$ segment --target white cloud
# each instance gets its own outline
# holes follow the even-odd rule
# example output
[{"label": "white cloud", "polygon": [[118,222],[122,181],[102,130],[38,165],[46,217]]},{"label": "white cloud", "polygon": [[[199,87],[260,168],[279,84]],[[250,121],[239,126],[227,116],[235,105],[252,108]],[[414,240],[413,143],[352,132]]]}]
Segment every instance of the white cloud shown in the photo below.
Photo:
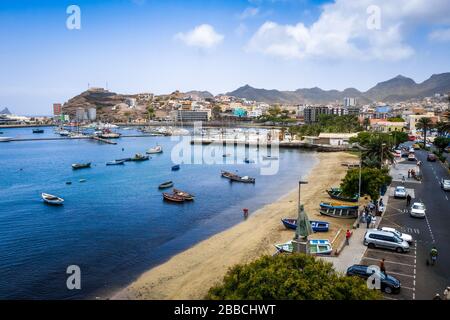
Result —
[{"label": "white cloud", "polygon": [[[336,2],[322,6],[322,12],[318,19],[308,27],[301,22],[293,25],[284,25],[269,21],[263,24],[256,32],[250,40],[246,48],[249,51],[291,59],[318,58],[334,59],[387,60],[399,60],[409,57],[414,54],[414,50],[406,41],[407,32],[411,32],[416,26],[435,24],[450,24],[450,1],[446,0],[361,0],[357,1],[349,0],[336,0]],[[374,5],[380,7],[380,29],[369,29],[366,24],[370,16],[366,9]],[[436,33],[433,37],[444,36],[444,33]]]},{"label": "white cloud", "polygon": [[181,32],[175,35],[175,38],[181,41],[189,46],[203,48],[205,49],[212,48],[218,45],[223,41],[224,37],[222,34],[217,33],[211,25],[207,24],[202,24],[189,31],[185,33]]},{"label": "white cloud", "polygon": [[446,28],[448,29],[439,29],[432,31],[429,35],[429,39],[433,41],[440,42],[450,42],[450,28]]},{"label": "white cloud", "polygon": [[260,12],[259,8],[253,7],[247,7],[243,12],[239,14],[239,19],[244,20],[248,18],[255,17]]}]

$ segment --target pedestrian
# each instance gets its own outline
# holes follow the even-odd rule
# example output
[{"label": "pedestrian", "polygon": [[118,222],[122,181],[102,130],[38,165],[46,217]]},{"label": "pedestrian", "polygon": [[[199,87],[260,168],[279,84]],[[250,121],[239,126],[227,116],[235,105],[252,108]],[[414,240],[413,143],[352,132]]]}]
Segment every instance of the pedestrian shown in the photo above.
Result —
[{"label": "pedestrian", "polygon": [[386,275],[385,260],[385,258],[382,258],[381,262],[380,260],[380,272],[381,272],[385,275]]},{"label": "pedestrian", "polygon": [[402,185],[406,184],[405,183],[405,177],[403,174],[402,179]]},{"label": "pedestrian", "polygon": [[446,300],[450,300],[450,286],[448,286],[444,291],[443,295],[443,299]]},{"label": "pedestrian", "polygon": [[434,245],[433,247],[430,251],[431,265],[435,265],[438,255],[438,252],[436,247]]},{"label": "pedestrian", "polygon": [[371,219],[371,227],[373,230],[376,226],[376,220],[377,220],[376,216],[372,216]]},{"label": "pedestrian", "polygon": [[411,203],[412,197],[411,198],[410,194],[408,194],[406,200],[406,206],[409,207]]},{"label": "pedestrian", "polygon": [[346,236],[346,245],[349,245],[349,240],[352,234],[351,234],[350,230],[347,229]]},{"label": "pedestrian", "polygon": [[379,203],[380,208],[381,207],[384,206],[384,203],[382,198],[380,198]]},{"label": "pedestrian", "polygon": [[370,227],[371,221],[372,216],[369,214],[368,214],[366,219],[367,229],[371,228]]},{"label": "pedestrian", "polygon": [[408,173],[408,179],[410,179],[411,175],[411,171],[409,168]]}]

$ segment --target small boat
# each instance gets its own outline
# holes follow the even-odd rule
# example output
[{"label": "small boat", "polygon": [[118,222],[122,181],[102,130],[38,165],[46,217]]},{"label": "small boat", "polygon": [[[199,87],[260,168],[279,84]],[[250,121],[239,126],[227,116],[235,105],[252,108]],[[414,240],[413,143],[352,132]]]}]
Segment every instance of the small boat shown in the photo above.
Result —
[{"label": "small boat", "polygon": [[225,171],[221,171],[221,176],[226,178],[232,181],[247,183],[255,183],[255,178],[252,178],[248,176],[242,176],[242,177],[236,174],[229,172]]},{"label": "small boat", "polygon": [[[330,240],[309,240],[309,250],[310,254],[317,255],[330,255],[332,251],[332,247],[329,241]],[[278,251],[282,252],[293,253],[293,247],[292,240],[285,243],[275,245]]]},{"label": "small boat", "polygon": [[86,168],[90,168],[91,167],[91,163],[76,163],[71,165],[74,170]]},{"label": "small boat", "polygon": [[165,182],[161,184],[160,184],[158,188],[160,189],[164,189],[168,188],[173,187],[174,183],[172,181],[168,181],[166,182]]},{"label": "small boat", "polygon": [[246,162],[244,163],[251,164],[256,162],[253,160],[251,160],[247,158],[243,161]]},{"label": "small boat", "polygon": [[263,156],[263,160],[276,160],[280,159],[276,156],[266,155],[268,156]]},{"label": "small boat", "polygon": [[127,162],[132,161],[132,158],[124,158],[122,159],[118,159],[114,161],[118,162],[122,162],[120,161]]},{"label": "small boat", "polygon": [[115,161],[110,161],[105,164],[108,166],[123,165],[124,165],[125,161],[126,160],[113,160]]},{"label": "small boat", "polygon": [[351,198],[343,196],[342,195],[342,190],[339,188],[331,188],[330,190],[326,190],[329,196],[333,199],[349,202],[358,202],[358,197],[356,194],[355,196]]},{"label": "small boat", "polygon": [[34,129],[32,130],[33,134],[40,134],[44,133],[44,130],[42,129]]},{"label": "small boat", "polygon": [[[310,221],[311,226],[313,231],[316,232],[325,232],[329,231],[329,224],[328,222],[320,221]],[[281,220],[285,227],[288,229],[296,230],[297,226],[297,219],[294,219],[286,218]]]},{"label": "small boat", "polygon": [[331,203],[321,203],[320,206],[320,214],[329,216],[337,218],[345,218],[349,219],[356,218],[358,215],[358,206],[353,206]]},{"label": "small boat", "polygon": [[13,138],[9,137],[0,137],[0,142],[9,142],[13,140]]},{"label": "small boat", "polygon": [[190,201],[194,200],[194,195],[188,193],[174,188],[173,190],[173,194],[184,198],[186,200]]},{"label": "small boat", "polygon": [[42,193],[41,196],[44,202],[48,204],[55,205],[61,205],[64,203],[64,199],[61,198],[50,194],[44,193]]},{"label": "small boat", "polygon": [[169,201],[179,203],[181,203],[185,201],[185,198],[182,197],[175,194],[165,193],[163,193],[163,199]]},{"label": "small boat", "polygon": [[180,165],[175,165],[174,166],[173,165],[171,169],[172,171],[176,171],[180,170]]},{"label": "small boat", "polygon": [[146,153],[149,154],[155,154],[162,153],[163,151],[162,147],[158,145],[156,147],[152,148],[149,149],[149,151],[148,149]]},{"label": "small boat", "polygon": [[221,156],[225,158],[226,157],[228,157],[232,155],[229,153],[225,154],[224,154]]},{"label": "small boat", "polygon": [[73,183],[71,181],[67,181],[66,184],[67,185],[71,185]]},{"label": "small boat", "polygon": [[79,182],[82,183],[86,182],[88,180],[84,179],[80,179]]},{"label": "small boat", "polygon": [[137,153],[139,154],[135,154],[135,156],[129,161],[145,161],[150,159],[150,157],[149,156],[145,156],[141,154]]}]

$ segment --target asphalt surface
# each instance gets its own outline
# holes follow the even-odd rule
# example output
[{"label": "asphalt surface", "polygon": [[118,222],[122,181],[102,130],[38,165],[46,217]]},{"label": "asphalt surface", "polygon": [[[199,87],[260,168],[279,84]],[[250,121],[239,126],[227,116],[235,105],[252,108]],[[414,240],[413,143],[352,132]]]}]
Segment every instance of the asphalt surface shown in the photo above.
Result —
[{"label": "asphalt surface", "polygon": [[[374,249],[368,249],[361,263],[368,265],[378,265],[382,258],[386,259],[385,265],[387,273],[399,279],[402,284],[401,293],[394,295],[385,295],[386,299],[419,299],[428,300],[433,298],[437,292],[442,295],[445,288],[450,285],[450,192],[444,192],[441,188],[439,182],[442,178],[450,179],[450,174],[439,161],[433,162],[426,162],[427,151],[416,151],[416,158],[422,162],[421,171],[423,178],[421,182],[410,179],[403,184],[414,198],[412,202],[419,201],[424,203],[426,207],[426,219],[419,219],[410,217],[405,199],[396,199],[390,196],[384,216],[379,227],[387,226],[395,228],[401,232],[411,234],[414,240],[410,252],[402,254],[386,250]],[[426,265],[430,250],[434,245],[438,250],[438,258],[435,266]],[[415,162],[405,161],[396,165],[398,172],[406,171],[410,168],[415,168]],[[393,189],[402,183],[401,179],[394,179],[389,191],[393,196]]]}]

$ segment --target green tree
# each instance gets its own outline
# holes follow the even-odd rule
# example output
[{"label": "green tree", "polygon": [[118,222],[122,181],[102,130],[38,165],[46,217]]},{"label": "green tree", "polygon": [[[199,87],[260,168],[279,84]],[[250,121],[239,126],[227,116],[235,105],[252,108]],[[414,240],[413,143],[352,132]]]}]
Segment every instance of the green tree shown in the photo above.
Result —
[{"label": "green tree", "polygon": [[205,298],[215,300],[335,300],[372,300],[381,299],[380,292],[368,289],[366,282],[360,278],[343,276],[337,273],[333,268],[331,263],[303,254],[293,254],[289,255],[264,256],[247,265],[237,265],[230,269],[224,278],[222,283],[211,288]]},{"label": "green tree", "polygon": [[396,146],[400,145],[400,144],[408,141],[408,134],[405,132],[398,131],[394,131],[389,134],[391,135],[394,145]]},{"label": "green tree", "polygon": [[440,136],[441,137],[436,137],[433,143],[442,153],[446,147],[450,145],[450,138],[448,138]]},{"label": "green tree", "polygon": [[427,133],[432,127],[432,121],[431,119],[427,117],[424,117],[419,119],[416,125],[417,128],[422,130],[423,132],[424,140],[424,144],[426,144],[426,141]]},{"label": "green tree", "polygon": [[380,159],[380,167],[384,165],[385,162],[392,163],[394,157],[391,151],[393,145],[392,140],[390,136],[386,134],[378,134],[371,136],[367,144],[363,144],[363,147],[367,149],[363,153],[363,158],[373,158]]},{"label": "green tree", "polygon": [[440,121],[436,123],[435,127],[437,130],[439,136],[443,136],[449,134],[450,132],[450,122],[446,121]]},{"label": "green tree", "polygon": [[155,115],[155,111],[152,105],[148,105],[146,109],[149,121],[150,120],[152,120],[153,119]]},{"label": "green tree", "polygon": [[[382,187],[387,185],[392,182],[392,177],[389,176],[389,172],[387,168],[380,169],[376,168],[368,167],[363,167],[361,171],[361,195],[367,195],[371,197],[371,199],[377,200],[380,196],[380,191]],[[353,196],[358,193],[359,189],[359,168],[357,169],[352,169],[348,171],[341,184],[341,188],[343,193],[348,196]]]}]

